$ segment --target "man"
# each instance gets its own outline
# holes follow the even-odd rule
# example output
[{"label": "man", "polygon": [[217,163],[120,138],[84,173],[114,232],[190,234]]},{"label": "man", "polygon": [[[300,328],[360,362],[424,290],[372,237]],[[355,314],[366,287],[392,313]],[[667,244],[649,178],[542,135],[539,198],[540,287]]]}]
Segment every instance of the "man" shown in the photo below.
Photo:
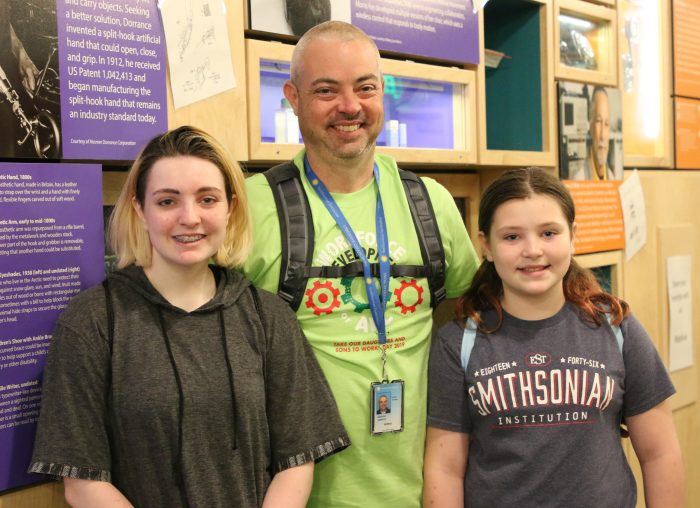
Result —
[{"label": "man", "polygon": [[608,159],[610,139],[610,116],[609,99],[605,87],[600,86],[596,86],[593,91],[589,109],[589,132],[591,140],[591,144],[584,168],[586,179],[600,180],[615,179],[614,168],[610,168],[608,164]]},{"label": "man", "polygon": [[377,415],[386,414],[390,414],[391,412],[390,408],[388,406],[388,397],[385,395],[381,395],[378,400],[378,404]]},{"label": "man", "polygon": [[[376,284],[376,277],[309,278],[296,314],[333,391],[353,446],[316,466],[314,486],[308,507],[412,508],[420,506],[426,413],[427,360],[432,323],[431,294],[425,277],[390,277],[387,284]],[[314,248],[312,266],[345,266],[363,256],[371,263],[398,265],[422,265],[422,258],[408,203],[394,159],[375,154],[375,143],[384,123],[383,100],[384,86],[378,50],[372,40],[357,28],[344,22],[330,21],[312,28],[298,42],[291,61],[291,78],[284,86],[284,93],[297,115],[306,147],[294,159],[313,219]],[[254,225],[254,250],[243,270],[257,285],[274,292],[279,289],[281,258],[280,225],[271,187],[263,174],[248,178],[247,187]],[[479,263],[458,211],[448,191],[431,179],[425,179],[444,249],[446,272],[445,287],[448,299],[462,295]],[[404,417],[402,431],[374,435],[370,434],[372,382],[403,380]],[[386,311],[377,308],[376,296],[385,293]],[[345,219],[330,214],[334,202]],[[351,233],[337,226],[346,220]],[[376,496],[377,481],[383,486],[381,496]],[[354,250],[350,236],[360,244]],[[385,344],[380,332],[386,325]],[[382,245],[389,249],[384,256]]]}]

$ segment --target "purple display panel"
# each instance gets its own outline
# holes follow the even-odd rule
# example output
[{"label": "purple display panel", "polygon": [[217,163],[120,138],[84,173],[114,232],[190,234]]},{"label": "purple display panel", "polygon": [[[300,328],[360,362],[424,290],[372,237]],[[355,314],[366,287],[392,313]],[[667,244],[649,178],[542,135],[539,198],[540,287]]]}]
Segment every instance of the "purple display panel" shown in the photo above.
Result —
[{"label": "purple display panel", "polygon": [[351,22],[373,38],[380,49],[473,64],[479,64],[478,15],[472,12],[472,0],[455,0],[447,2],[443,0],[425,0],[396,2],[396,0],[351,0]]},{"label": "purple display panel", "polygon": [[155,0],[58,0],[57,7],[61,84],[61,110],[64,159],[127,160],[134,159],[143,145],[156,134],[167,130],[167,115],[164,36]]},{"label": "purple display panel", "polygon": [[470,64],[479,64],[478,14],[472,12],[472,0],[324,0],[314,1],[311,9],[306,2],[288,2],[284,0],[249,0],[249,8],[251,29],[286,35],[301,35],[310,27],[330,19],[348,22],[362,29],[373,38],[379,49]]},{"label": "purple display panel", "polygon": [[0,451],[0,491],[44,480],[41,475],[30,475],[25,473],[30,461],[40,404],[42,371],[55,321],[72,296],[82,289],[100,282],[104,276],[104,252],[101,195],[101,170],[100,165],[0,163]]}]

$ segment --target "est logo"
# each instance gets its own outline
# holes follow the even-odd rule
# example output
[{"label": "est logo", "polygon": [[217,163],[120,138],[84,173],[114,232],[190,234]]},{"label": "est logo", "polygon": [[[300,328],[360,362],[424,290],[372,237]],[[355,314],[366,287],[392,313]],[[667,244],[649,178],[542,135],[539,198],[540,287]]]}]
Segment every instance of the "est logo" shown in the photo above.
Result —
[{"label": "est logo", "polygon": [[526,365],[530,367],[539,367],[546,366],[550,364],[552,360],[551,354],[544,352],[536,352],[534,353],[530,353],[526,355],[525,360]]}]

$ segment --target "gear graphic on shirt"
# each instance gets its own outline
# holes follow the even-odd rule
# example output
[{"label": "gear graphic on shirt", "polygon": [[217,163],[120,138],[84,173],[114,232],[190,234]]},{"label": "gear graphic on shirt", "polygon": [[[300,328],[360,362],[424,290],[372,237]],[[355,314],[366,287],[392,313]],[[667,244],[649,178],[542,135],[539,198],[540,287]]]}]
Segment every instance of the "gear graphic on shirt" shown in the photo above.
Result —
[{"label": "gear graphic on shirt", "polygon": [[[323,283],[317,280],[313,284],[312,288],[308,289],[305,293],[307,297],[306,307],[313,309],[313,313],[317,316],[324,314],[331,314],[334,308],[340,307],[340,302],[338,298],[340,294],[339,290],[333,287],[331,281],[327,281]],[[326,304],[330,299],[330,303]]]},{"label": "gear graphic on shirt", "polygon": [[355,278],[356,277],[345,277],[341,279],[341,283],[345,289],[341,299],[344,304],[352,304],[354,308],[354,312],[359,313],[363,312],[365,310],[369,309],[369,304],[361,302],[355,299],[352,295],[352,284]]},{"label": "gear graphic on shirt", "polygon": [[[423,293],[423,289],[414,278],[409,281],[401,281],[400,287],[393,291],[396,298],[394,305],[401,308],[401,313],[405,315],[408,312],[414,313],[416,311],[416,307],[423,302],[422,293]],[[403,301],[403,293],[407,288],[412,288],[416,291],[417,295],[416,301],[411,305],[405,305]]]}]

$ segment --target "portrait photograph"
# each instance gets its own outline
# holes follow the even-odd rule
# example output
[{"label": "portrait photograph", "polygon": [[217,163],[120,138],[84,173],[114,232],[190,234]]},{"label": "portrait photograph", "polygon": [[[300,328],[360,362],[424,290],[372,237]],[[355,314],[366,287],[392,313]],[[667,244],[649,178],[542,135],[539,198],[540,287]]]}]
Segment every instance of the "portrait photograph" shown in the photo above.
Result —
[{"label": "portrait photograph", "polygon": [[622,107],[621,93],[619,89],[586,83],[558,82],[558,88],[560,177],[564,180],[621,180],[623,176]]}]

